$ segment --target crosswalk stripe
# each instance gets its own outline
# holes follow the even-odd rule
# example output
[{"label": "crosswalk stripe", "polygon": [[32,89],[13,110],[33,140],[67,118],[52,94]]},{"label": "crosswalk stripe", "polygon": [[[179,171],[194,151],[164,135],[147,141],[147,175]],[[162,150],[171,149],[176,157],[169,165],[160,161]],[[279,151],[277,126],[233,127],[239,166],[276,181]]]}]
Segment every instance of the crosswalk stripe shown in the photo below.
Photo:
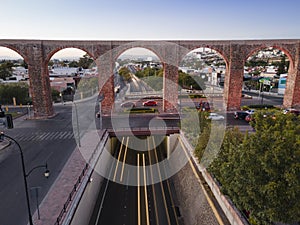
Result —
[{"label": "crosswalk stripe", "polygon": [[53,133],[49,138],[48,140],[54,140],[59,133],[59,131],[55,132],[53,132]]},{"label": "crosswalk stripe", "polygon": [[25,141],[23,142],[32,141],[39,141],[54,140],[58,140],[73,139],[74,137],[73,131],[53,131],[49,132],[43,132],[25,133],[19,133],[14,136],[15,139],[19,141]]}]

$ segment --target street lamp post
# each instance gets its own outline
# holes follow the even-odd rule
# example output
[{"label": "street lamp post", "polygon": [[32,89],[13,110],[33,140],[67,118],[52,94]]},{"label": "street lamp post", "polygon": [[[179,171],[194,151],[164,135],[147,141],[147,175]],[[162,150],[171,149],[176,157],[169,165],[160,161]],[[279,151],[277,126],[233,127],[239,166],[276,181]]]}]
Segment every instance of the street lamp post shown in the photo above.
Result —
[{"label": "street lamp post", "polygon": [[78,112],[77,105],[74,101],[73,103],[75,107],[75,113],[76,117],[77,129],[78,143],[79,147],[81,147],[80,136],[79,121],[78,116]]},{"label": "street lamp post", "polygon": [[99,105],[99,112],[98,116],[99,120],[99,128],[101,131],[102,127],[102,114],[101,116],[102,112],[101,113],[102,109],[102,101],[104,100],[105,96],[103,93],[100,93],[97,98],[97,101]]},{"label": "street lamp post", "polygon": [[48,178],[50,174],[50,172],[47,167],[47,164],[43,165],[37,166],[33,168],[27,173],[26,172],[24,158],[23,152],[20,145],[19,144],[16,140],[9,136],[4,134],[5,133],[1,132],[1,139],[3,139],[5,137],[11,140],[17,145],[21,156],[22,168],[23,177],[24,181],[26,197],[27,206],[28,210],[28,214],[29,224],[32,225],[33,225],[33,222],[31,213],[29,197],[28,190],[27,178],[31,173],[35,169],[43,167],[46,168],[44,175],[47,179]]}]

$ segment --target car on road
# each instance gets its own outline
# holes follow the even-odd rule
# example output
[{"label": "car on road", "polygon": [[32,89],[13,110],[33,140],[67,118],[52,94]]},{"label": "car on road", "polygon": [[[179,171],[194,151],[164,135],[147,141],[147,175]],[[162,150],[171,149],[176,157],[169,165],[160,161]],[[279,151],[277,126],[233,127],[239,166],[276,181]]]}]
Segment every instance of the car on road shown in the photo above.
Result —
[{"label": "car on road", "polygon": [[157,106],[157,102],[152,100],[147,100],[149,101],[143,102],[143,106]]},{"label": "car on road", "polygon": [[245,120],[246,116],[250,114],[249,113],[245,111],[236,111],[238,112],[234,112],[234,118],[237,119]]},{"label": "car on road", "polygon": [[224,116],[216,113],[210,113],[208,117],[208,119],[210,119],[214,121],[224,120],[226,118]]},{"label": "car on road", "polygon": [[121,107],[124,108],[133,108],[137,105],[133,102],[125,102],[121,104]]},{"label": "car on road", "polygon": [[200,101],[200,104],[199,102],[197,106],[196,104],[196,108],[201,111],[210,111],[210,106],[209,102],[204,102]]}]

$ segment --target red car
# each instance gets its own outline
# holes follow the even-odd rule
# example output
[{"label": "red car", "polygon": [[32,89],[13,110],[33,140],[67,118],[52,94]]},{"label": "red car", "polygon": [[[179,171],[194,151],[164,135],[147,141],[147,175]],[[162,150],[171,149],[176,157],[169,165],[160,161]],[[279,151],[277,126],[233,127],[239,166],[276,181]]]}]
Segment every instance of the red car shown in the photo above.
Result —
[{"label": "red car", "polygon": [[157,106],[157,102],[152,100],[148,100],[150,101],[143,102],[143,106]]}]

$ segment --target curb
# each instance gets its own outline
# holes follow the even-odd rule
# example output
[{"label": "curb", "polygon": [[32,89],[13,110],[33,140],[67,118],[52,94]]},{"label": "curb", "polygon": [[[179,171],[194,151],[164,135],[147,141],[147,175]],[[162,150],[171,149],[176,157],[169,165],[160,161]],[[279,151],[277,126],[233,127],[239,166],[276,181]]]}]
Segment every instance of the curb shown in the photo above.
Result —
[{"label": "curb", "polygon": [[3,150],[11,144],[11,142],[7,140],[4,140],[0,142],[0,151]]}]

